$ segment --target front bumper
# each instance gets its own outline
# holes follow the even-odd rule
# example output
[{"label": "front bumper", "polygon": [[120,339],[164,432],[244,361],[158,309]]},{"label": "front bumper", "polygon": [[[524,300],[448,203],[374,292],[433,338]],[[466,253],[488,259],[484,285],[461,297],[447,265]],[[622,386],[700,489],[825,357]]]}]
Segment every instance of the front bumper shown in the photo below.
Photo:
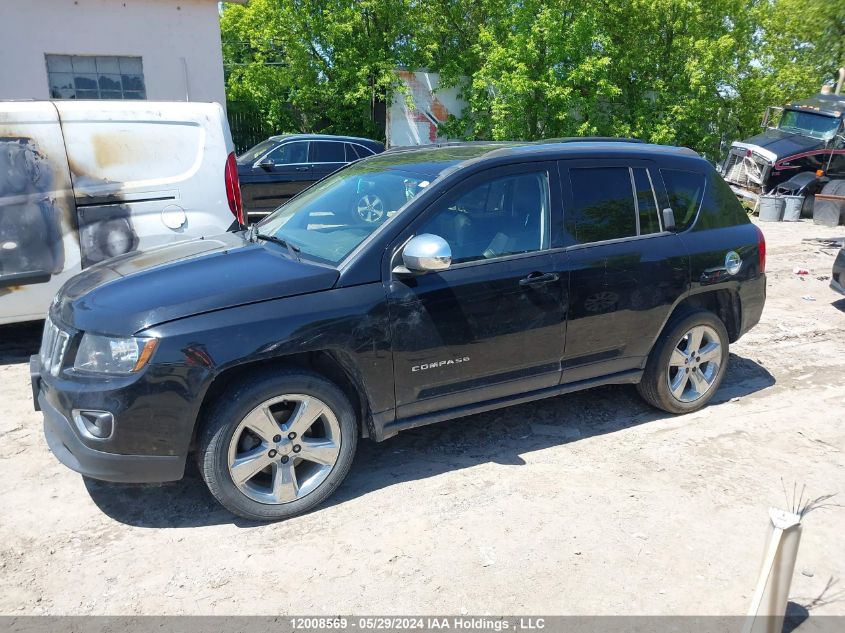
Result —
[{"label": "front bumper", "polygon": [[43,412],[45,437],[50,450],[63,465],[85,476],[106,481],[132,483],[152,483],[180,480],[183,476],[185,459],[178,456],[123,455],[94,450],[82,443],[75,429],[67,419],[47,401],[43,394],[39,392],[37,401]]},{"label": "front bumper", "polygon": [[[34,355],[30,361],[30,374],[35,409],[42,411],[44,432],[48,446],[57,459],[68,468],[85,476],[105,481],[131,483],[153,483],[179,480],[183,478],[186,454],[166,455],[148,455],[126,454],[93,448],[91,439],[83,440],[76,426],[54,402],[57,398],[48,396],[48,385],[44,383],[39,370],[39,359]],[[103,448],[109,447],[109,442],[103,441]]]}]

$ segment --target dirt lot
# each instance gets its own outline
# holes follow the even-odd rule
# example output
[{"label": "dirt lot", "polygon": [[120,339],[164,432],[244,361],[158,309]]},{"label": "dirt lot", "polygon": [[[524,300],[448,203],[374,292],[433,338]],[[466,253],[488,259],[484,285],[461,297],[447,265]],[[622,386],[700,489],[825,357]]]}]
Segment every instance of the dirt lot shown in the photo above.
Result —
[{"label": "dirt lot", "polygon": [[[0,614],[280,614],[485,614],[614,614],[618,613],[739,614],[747,609],[761,559],[770,504],[783,504],[782,482],[806,484],[810,496],[838,493],[845,504],[845,416],[840,405],[845,394],[845,301],[827,287],[835,249],[803,238],[845,238],[845,227],[830,229],[805,223],[763,225],[768,241],[769,298],[761,324],[732,348],[730,371],[713,405],[695,414],[671,418],[642,404],[632,387],[607,387],[411,431],[382,444],[363,442],[349,478],[329,505],[309,515],[273,525],[254,525],[235,520],[213,502],[193,469],[182,483],[145,487],[87,483],[52,458],[42,437],[40,415],[32,410],[26,360],[37,349],[40,324],[0,329]],[[816,614],[845,614],[845,508],[833,508],[808,515],[791,592],[792,600]],[[812,272],[804,279],[792,273],[796,265]]]}]

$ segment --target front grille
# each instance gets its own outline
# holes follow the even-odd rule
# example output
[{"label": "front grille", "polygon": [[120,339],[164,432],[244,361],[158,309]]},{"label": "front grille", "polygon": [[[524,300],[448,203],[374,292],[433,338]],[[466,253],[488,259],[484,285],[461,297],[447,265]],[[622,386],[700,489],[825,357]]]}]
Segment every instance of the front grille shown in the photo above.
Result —
[{"label": "front grille", "polygon": [[724,171],[726,181],[732,184],[745,188],[757,191],[762,191],[763,181],[765,174],[765,170],[768,165],[764,162],[759,162],[752,157],[732,152],[728,156]]},{"label": "front grille", "polygon": [[63,359],[69,339],[69,334],[58,328],[49,317],[45,321],[45,323],[40,352],[40,361],[44,372],[56,376],[61,368]]}]

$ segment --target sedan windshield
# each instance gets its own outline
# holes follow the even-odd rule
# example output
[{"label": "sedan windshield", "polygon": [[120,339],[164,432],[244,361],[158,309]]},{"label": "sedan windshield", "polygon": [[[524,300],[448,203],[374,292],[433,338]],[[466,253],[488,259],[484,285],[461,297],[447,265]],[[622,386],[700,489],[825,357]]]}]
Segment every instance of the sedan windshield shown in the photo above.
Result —
[{"label": "sedan windshield", "polygon": [[379,227],[396,215],[405,204],[427,186],[432,177],[392,166],[379,165],[366,161],[345,168],[313,186],[280,208],[258,225],[258,233],[283,240],[301,254],[331,264],[337,264]]},{"label": "sedan windshield", "polygon": [[239,164],[250,164],[256,161],[256,160],[276,146],[278,142],[269,139],[259,143],[236,158]]},{"label": "sedan windshield", "polygon": [[810,112],[790,110],[785,110],[782,115],[778,128],[790,132],[795,132],[821,139],[828,140],[833,138],[839,126],[839,119],[834,117],[824,115]]}]

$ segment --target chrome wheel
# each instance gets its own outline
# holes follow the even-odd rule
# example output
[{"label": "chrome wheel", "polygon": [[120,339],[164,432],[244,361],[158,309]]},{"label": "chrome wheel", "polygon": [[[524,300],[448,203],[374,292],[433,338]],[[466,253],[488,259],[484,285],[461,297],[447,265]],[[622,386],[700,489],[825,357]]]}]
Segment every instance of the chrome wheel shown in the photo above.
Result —
[{"label": "chrome wheel", "polygon": [[230,441],[228,453],[228,468],[232,481],[245,496],[257,502],[276,505],[288,503],[304,497],[319,487],[332,471],[339,457],[341,438],[340,426],[334,413],[324,402],[312,396],[301,394],[287,394],[267,400],[247,414],[237,427]]},{"label": "chrome wheel", "polygon": [[700,325],[694,327],[681,337],[673,350],[669,360],[668,380],[670,393],[678,400],[687,403],[696,401],[709,390],[718,377],[722,360],[722,346],[717,332],[708,325]]},{"label": "chrome wheel", "polygon": [[373,223],[381,221],[385,214],[384,204],[380,197],[371,194],[367,194],[359,199],[356,207],[356,211],[359,217],[364,221],[368,223]]}]

